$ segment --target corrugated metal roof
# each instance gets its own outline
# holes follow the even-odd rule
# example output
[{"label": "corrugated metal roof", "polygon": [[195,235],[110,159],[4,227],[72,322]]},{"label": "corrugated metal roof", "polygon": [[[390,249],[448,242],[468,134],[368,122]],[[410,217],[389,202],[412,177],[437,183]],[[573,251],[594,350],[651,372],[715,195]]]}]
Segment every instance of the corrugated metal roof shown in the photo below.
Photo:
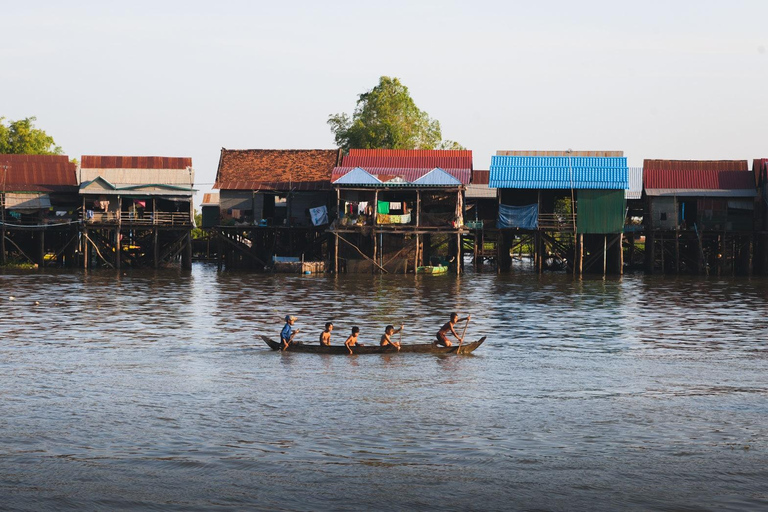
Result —
[{"label": "corrugated metal roof", "polygon": [[217,181],[214,186],[221,190],[271,191],[281,192],[294,191],[327,191],[331,190],[331,183],[329,180],[311,181],[292,181],[288,182],[280,181],[267,182],[255,181]]},{"label": "corrugated metal roof", "polygon": [[669,160],[645,159],[643,167],[645,171],[683,171],[687,172],[702,171],[749,171],[747,160]]},{"label": "corrugated metal roof", "polygon": [[613,157],[555,156],[551,157],[541,156],[498,156],[492,156],[490,171],[489,186],[497,188],[543,189],[625,189],[629,188],[627,163],[625,157]]},{"label": "corrugated metal roof", "polygon": [[768,177],[768,159],[754,159],[753,162],[753,171],[757,187],[765,184]]},{"label": "corrugated metal roof", "polygon": [[92,181],[100,177],[112,184],[121,187],[132,185],[155,184],[176,185],[192,187],[194,182],[194,170],[191,168],[173,169],[139,168],[81,168],[78,176],[80,184]]},{"label": "corrugated metal roof", "polygon": [[6,204],[6,208],[10,210],[30,210],[47,209],[51,207],[50,196],[44,193],[7,193],[5,198]]},{"label": "corrugated metal roof", "polygon": [[690,197],[755,197],[757,193],[756,189],[698,189],[676,188],[672,189],[666,188],[652,189],[646,188],[645,192],[647,196]]},{"label": "corrugated metal roof", "polygon": [[374,185],[383,183],[380,180],[363,169],[358,167],[340,176],[332,182],[335,184],[340,185],[363,184],[370,185]]},{"label": "corrugated metal roof", "polygon": [[421,186],[459,186],[463,184],[460,181],[448,173],[439,168],[435,168],[418,179],[413,182],[414,185]]},{"label": "corrugated metal roof", "polygon": [[629,184],[629,188],[626,192],[625,197],[630,200],[641,199],[643,190],[643,167],[629,167],[628,170]]},{"label": "corrugated metal roof", "polygon": [[674,170],[654,168],[644,168],[644,189],[687,189],[710,190],[755,190],[755,181],[753,173],[747,170],[713,170],[709,169],[689,171],[685,170]]},{"label": "corrugated metal roof", "polygon": [[44,192],[73,190],[77,186],[76,171],[76,164],[69,162],[67,155],[29,155],[1,154],[0,159],[0,182],[4,181],[5,191],[39,191]]},{"label": "corrugated metal roof", "polygon": [[483,185],[488,185],[489,181],[489,170],[475,170],[473,169],[472,173],[471,182],[472,184]]},{"label": "corrugated metal roof", "polygon": [[472,183],[466,187],[465,196],[467,199],[484,198],[497,198],[497,189],[493,188],[489,188],[488,184],[476,184]]},{"label": "corrugated metal roof", "polygon": [[[435,168],[414,168],[392,167],[362,167],[366,172],[374,176],[381,181],[385,182],[397,177],[401,178],[406,182],[413,183],[433,170]],[[462,184],[469,184],[471,176],[471,169],[465,168],[440,168],[444,171],[456,179]],[[337,167],[333,169],[332,181],[335,182],[340,178],[358,167]]]},{"label": "corrugated metal roof", "polygon": [[185,169],[192,166],[192,159],[189,157],[171,157],[149,156],[105,156],[83,155],[81,159],[81,168],[87,169]]},{"label": "corrugated metal roof", "polygon": [[624,157],[623,151],[586,151],[564,150],[500,150],[495,154],[499,156],[568,156],[575,157],[579,156],[594,157]]},{"label": "corrugated metal roof", "polygon": [[341,167],[361,167],[366,169],[375,168],[420,169],[427,168],[431,170],[436,167],[443,169],[472,169],[472,150],[399,150],[377,149],[351,149],[348,155],[343,157]]},{"label": "corrugated metal roof", "polygon": [[217,192],[211,192],[209,193],[204,193],[202,202],[200,206],[215,205],[220,205],[220,194]]}]

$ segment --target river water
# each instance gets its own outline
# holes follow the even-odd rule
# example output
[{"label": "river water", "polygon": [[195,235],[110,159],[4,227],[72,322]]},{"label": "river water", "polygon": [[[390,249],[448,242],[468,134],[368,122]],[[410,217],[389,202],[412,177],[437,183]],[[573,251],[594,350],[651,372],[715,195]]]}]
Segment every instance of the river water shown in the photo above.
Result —
[{"label": "river water", "polygon": [[[577,280],[565,275],[365,276],[303,276],[218,273],[214,267],[196,263],[192,271],[62,272],[0,272],[0,510],[429,510],[742,510],[768,507],[768,279],[631,276]],[[453,310],[473,313],[466,338],[489,337],[474,354],[465,356],[408,355],[328,356],[272,352],[255,337],[263,332],[277,337],[285,314],[296,314],[304,341],[315,341],[326,321],[335,322],[334,343],[341,343],[352,325],[361,326],[361,341],[373,342],[387,324],[405,323],[402,342],[425,342]]]}]

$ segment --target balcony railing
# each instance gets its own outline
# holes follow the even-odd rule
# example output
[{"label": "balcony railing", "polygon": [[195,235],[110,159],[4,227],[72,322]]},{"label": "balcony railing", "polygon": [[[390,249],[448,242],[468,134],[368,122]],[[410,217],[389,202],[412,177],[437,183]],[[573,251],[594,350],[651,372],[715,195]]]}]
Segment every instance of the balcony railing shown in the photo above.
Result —
[{"label": "balcony railing", "polygon": [[538,228],[541,230],[548,230],[562,232],[574,232],[574,227],[573,218],[569,215],[546,213],[538,213]]},{"label": "balcony railing", "polygon": [[119,217],[117,212],[107,212],[87,211],[84,217],[85,224],[116,224],[136,226],[152,226],[156,225],[169,226],[189,226],[191,222],[189,213],[183,212],[160,212],[137,214],[126,212],[120,212]]}]

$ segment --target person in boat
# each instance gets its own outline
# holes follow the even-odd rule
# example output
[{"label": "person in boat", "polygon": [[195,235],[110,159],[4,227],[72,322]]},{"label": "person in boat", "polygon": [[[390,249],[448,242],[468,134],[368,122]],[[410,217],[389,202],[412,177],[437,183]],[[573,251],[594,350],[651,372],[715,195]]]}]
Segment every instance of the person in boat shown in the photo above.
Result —
[{"label": "person in boat", "polygon": [[403,324],[396,330],[393,325],[388,325],[385,329],[385,333],[381,336],[380,345],[383,346],[388,346],[390,345],[396,347],[399,352],[400,348],[400,343],[392,340],[391,337],[393,334],[401,332],[403,328]]},{"label": "person in boat", "polygon": [[350,354],[354,354],[351,347],[356,346],[363,346],[363,344],[358,342],[358,337],[360,330],[358,326],[353,326],[351,331],[351,335],[347,338],[344,344],[348,349]]},{"label": "person in boat", "polygon": [[320,344],[324,346],[330,346],[330,341],[331,333],[333,329],[333,325],[330,321],[325,324],[325,329],[320,335]]},{"label": "person in boat", "polygon": [[300,332],[300,329],[293,329],[293,325],[298,318],[292,315],[285,315],[285,321],[286,323],[281,332],[280,339],[281,337],[281,350],[286,350],[289,346],[293,344],[298,344],[292,340],[296,334]]},{"label": "person in boat", "polygon": [[436,334],[436,340],[434,344],[449,347],[453,345],[447,337],[447,333],[451,333],[461,342],[463,342],[463,338],[458,334],[454,328],[456,323],[470,320],[471,315],[460,319],[458,314],[454,312],[450,317],[450,321],[443,325]]}]

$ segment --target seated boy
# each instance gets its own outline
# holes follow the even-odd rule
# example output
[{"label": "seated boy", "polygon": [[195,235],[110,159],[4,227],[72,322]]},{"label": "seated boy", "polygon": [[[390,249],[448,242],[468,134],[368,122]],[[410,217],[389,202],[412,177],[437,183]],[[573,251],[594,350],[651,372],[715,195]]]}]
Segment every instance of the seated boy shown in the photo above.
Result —
[{"label": "seated boy", "polygon": [[356,325],[352,327],[351,335],[347,339],[344,344],[348,349],[350,354],[353,354],[351,347],[356,345],[363,346],[363,345],[357,341],[360,330]]},{"label": "seated boy", "polygon": [[325,329],[320,335],[320,344],[324,346],[330,346],[330,341],[331,333],[333,329],[333,325],[330,321],[325,324]]},{"label": "seated boy", "polygon": [[393,334],[401,332],[403,328],[403,324],[396,330],[393,325],[388,325],[385,329],[385,333],[381,336],[380,345],[383,346],[388,346],[390,345],[396,347],[399,352],[400,348],[400,343],[391,340],[391,337]]}]

